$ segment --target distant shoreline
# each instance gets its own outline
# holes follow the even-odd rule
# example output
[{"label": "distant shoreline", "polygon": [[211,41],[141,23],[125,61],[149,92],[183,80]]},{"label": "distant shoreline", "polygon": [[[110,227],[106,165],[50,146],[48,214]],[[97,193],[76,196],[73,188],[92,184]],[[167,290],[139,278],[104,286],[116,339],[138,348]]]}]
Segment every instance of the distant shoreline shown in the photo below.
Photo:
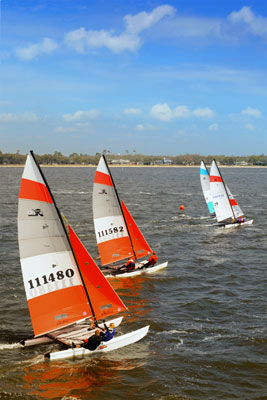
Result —
[{"label": "distant shoreline", "polygon": [[[200,168],[200,166],[192,165],[145,165],[125,164],[109,164],[109,167],[114,167],[119,168],[117,167],[134,168]],[[96,165],[88,164],[84,165],[74,164],[71,165],[67,164],[58,165],[60,164],[53,164],[49,165],[43,164],[39,164],[43,168],[68,168],[66,167],[73,168],[94,168],[98,167]],[[267,166],[247,165],[249,166],[233,165],[219,165],[220,168],[267,168]],[[19,167],[24,168],[24,164],[9,164],[1,165],[0,163],[0,168],[17,168]]]}]

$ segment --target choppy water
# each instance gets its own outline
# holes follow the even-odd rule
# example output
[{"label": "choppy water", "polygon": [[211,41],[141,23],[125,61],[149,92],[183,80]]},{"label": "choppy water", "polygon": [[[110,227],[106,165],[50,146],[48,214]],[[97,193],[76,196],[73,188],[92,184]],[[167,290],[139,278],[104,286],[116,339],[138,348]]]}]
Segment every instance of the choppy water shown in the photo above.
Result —
[{"label": "choppy water", "polygon": [[[42,355],[56,345],[20,349],[16,344],[21,339],[29,337],[32,333],[20,268],[17,240],[17,199],[22,168],[0,168],[0,269],[1,273],[0,288],[0,399],[111,399],[159,399],[163,400],[198,399],[267,399],[267,366],[266,362],[267,344],[266,326],[267,318],[266,288],[267,280],[267,169],[243,169],[229,168],[221,170],[226,182],[248,216],[254,218],[254,225],[239,229],[223,231],[214,226],[214,221],[209,216],[200,187],[199,168],[113,168],[112,172],[119,192],[151,246],[156,250],[162,261],[169,260],[169,267],[153,276],[143,276],[113,281],[114,287],[127,305],[130,311],[120,329],[125,332],[150,324],[150,334],[140,342],[122,349],[93,358],[55,362],[44,361]],[[98,256],[92,221],[92,185],[94,168],[43,168],[59,208],[64,213],[92,255]],[[179,210],[180,203],[185,205],[184,213]]]}]

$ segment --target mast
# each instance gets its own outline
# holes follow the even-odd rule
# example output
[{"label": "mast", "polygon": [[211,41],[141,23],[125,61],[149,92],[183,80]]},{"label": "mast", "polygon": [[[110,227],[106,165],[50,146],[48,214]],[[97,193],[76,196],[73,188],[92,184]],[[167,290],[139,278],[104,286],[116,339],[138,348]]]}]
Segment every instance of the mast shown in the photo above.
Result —
[{"label": "mast", "polygon": [[222,182],[224,186],[225,191],[227,195],[228,200],[232,211],[233,217],[235,218],[234,210],[233,209],[229,196],[227,189],[222,176],[215,159],[212,160],[214,161],[220,175]]},{"label": "mast", "polygon": [[137,259],[137,257],[134,248],[131,236],[129,230],[127,222],[123,211],[120,199],[116,188],[115,183],[112,176],[110,169],[106,160],[106,158],[104,154],[102,155],[106,165],[108,171],[114,188],[115,194],[116,194],[120,209],[124,220],[127,231],[130,241],[132,249],[132,250],[134,254],[135,259]]},{"label": "mast", "polygon": [[96,321],[95,313],[90,299],[89,294],[86,288],[83,277],[81,273],[79,265],[71,243],[61,214],[56,204],[54,197],[46,179],[38,163],[32,150],[31,149],[30,153],[44,181],[50,196],[53,202],[64,231],[71,250],[76,263],[83,286],[89,305],[93,315],[94,320]]}]

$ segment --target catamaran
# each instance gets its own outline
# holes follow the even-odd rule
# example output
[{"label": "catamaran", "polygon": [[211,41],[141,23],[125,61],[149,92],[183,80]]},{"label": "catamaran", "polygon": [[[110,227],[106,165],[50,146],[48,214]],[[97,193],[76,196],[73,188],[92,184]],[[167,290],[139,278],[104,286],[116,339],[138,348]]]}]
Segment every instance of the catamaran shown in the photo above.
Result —
[{"label": "catamaran", "polygon": [[215,216],[215,212],[212,200],[211,192],[210,187],[210,178],[209,173],[204,162],[205,161],[201,161],[200,170],[200,180],[203,193],[209,212],[211,216]]},{"label": "catamaran", "polygon": [[[75,345],[81,345],[84,339],[93,334],[96,327],[103,327],[106,318],[119,314],[127,309],[70,226],[68,235],[61,215],[42,171],[32,151],[28,154],[21,182],[19,196],[18,219],[18,237],[21,266],[26,295],[34,333],[34,337],[21,342],[22,347],[52,342],[64,344],[68,349],[55,352],[46,353],[46,357],[52,360],[113,350],[133,343],[141,339],[147,334],[149,326],[121,335],[116,336],[107,342],[103,342],[94,352],[83,347],[71,348]],[[117,327],[124,318],[121,316],[106,322],[108,326],[112,321]]]},{"label": "catamaran", "polygon": [[239,226],[244,225],[249,225],[253,223],[252,219],[248,220],[241,209],[236,200],[223,180],[222,176],[215,160],[213,160],[210,171],[210,186],[213,204],[218,224],[225,228],[230,228]]},{"label": "catamaran", "polygon": [[[126,277],[139,275],[142,273],[152,273],[168,266],[168,262],[166,262],[152,266],[144,267],[146,261],[137,261],[140,259],[148,256],[152,254],[152,250],[142,234],[126,206],[120,199],[113,179],[105,157],[106,156],[102,155],[99,162],[95,175],[93,189],[93,214],[96,238],[103,272],[107,276]],[[135,269],[131,271],[120,269],[121,262],[132,256],[135,260]]]}]

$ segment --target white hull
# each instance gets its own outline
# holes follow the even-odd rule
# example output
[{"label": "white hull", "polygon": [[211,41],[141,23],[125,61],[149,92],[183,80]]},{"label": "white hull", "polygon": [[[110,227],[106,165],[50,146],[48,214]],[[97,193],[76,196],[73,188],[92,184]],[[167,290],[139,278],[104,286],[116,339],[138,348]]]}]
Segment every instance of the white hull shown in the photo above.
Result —
[{"label": "white hull", "polygon": [[132,277],[143,274],[147,274],[154,273],[162,269],[167,267],[168,263],[169,262],[165,262],[158,265],[152,266],[154,267],[149,267],[142,269],[137,269],[130,272],[125,272],[116,274],[116,273],[113,274],[108,271],[109,272],[105,273],[105,277],[110,278],[119,278]]},{"label": "white hull", "polygon": [[120,336],[116,336],[108,342],[102,342],[98,348],[93,351],[83,348],[72,348],[56,352],[48,353],[44,356],[51,360],[56,360],[68,358],[89,356],[94,354],[111,351],[131,344],[136,342],[142,339],[148,332],[150,326],[147,326],[140,329]]},{"label": "white hull", "polygon": [[237,223],[222,225],[221,227],[225,229],[234,228],[235,228],[245,225],[251,225],[253,222],[253,220],[249,220],[241,223]]},{"label": "white hull", "polygon": [[[24,347],[26,347],[36,345],[45,344],[50,343],[55,341],[52,337],[45,336],[41,336],[43,337],[39,337],[26,340],[20,343]],[[90,325],[83,323],[79,324],[76,324],[75,327],[79,327],[80,324],[81,329],[77,330],[74,334],[72,340],[73,341],[75,341],[75,336],[80,337],[80,336],[84,336],[84,337],[88,336],[88,326]],[[122,321],[123,317],[120,317],[113,319],[105,322],[108,326],[110,323],[114,323],[115,327],[119,326]],[[71,326],[61,330],[66,332],[66,337],[68,336],[68,332],[70,332],[73,327],[74,326]],[[62,335],[56,335],[63,340],[66,339],[63,332]],[[102,323],[98,325],[101,327],[104,328],[104,323]],[[54,332],[55,336],[57,332],[58,331]],[[92,333],[95,330],[91,330]]]}]

